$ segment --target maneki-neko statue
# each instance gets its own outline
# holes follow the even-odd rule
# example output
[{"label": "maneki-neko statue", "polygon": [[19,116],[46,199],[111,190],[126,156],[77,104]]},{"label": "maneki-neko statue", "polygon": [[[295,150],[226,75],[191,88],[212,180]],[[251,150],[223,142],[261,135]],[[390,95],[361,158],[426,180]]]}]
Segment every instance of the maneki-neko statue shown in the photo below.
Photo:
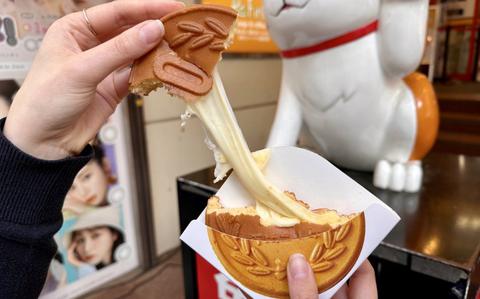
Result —
[{"label": "maneki-neko statue", "polygon": [[281,50],[283,61],[282,85],[277,113],[267,146],[295,145],[304,123],[318,152],[338,166],[359,170],[374,171],[374,186],[399,191],[417,192],[421,187],[422,177],[421,159],[431,150],[437,135],[439,118],[437,102],[432,85],[425,76],[414,72],[420,63],[424,48],[429,4],[427,0],[347,0],[335,1],[313,0],[265,0],[265,12],[270,33]]}]

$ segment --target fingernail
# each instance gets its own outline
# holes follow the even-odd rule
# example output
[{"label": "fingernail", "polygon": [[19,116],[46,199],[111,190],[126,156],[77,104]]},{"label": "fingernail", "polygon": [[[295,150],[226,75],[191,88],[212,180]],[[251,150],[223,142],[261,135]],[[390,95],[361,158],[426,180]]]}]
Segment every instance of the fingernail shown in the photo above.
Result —
[{"label": "fingernail", "polygon": [[116,71],[113,77],[114,83],[116,87],[123,85],[121,84],[125,85],[125,82],[128,82],[132,68],[129,66],[120,69]]},{"label": "fingernail", "polygon": [[118,76],[123,76],[130,75],[130,73],[132,69],[131,65],[126,67],[122,68],[116,71]]},{"label": "fingernail", "polygon": [[163,23],[159,20],[151,20],[153,21],[149,21],[140,28],[139,31],[140,38],[147,44],[152,44],[150,43],[158,42],[163,36],[164,32],[164,28]]},{"label": "fingernail", "polygon": [[304,256],[300,254],[295,254],[290,257],[289,262],[288,269],[290,273],[291,276],[295,279],[302,279],[306,277],[307,277],[309,269],[308,264]]}]

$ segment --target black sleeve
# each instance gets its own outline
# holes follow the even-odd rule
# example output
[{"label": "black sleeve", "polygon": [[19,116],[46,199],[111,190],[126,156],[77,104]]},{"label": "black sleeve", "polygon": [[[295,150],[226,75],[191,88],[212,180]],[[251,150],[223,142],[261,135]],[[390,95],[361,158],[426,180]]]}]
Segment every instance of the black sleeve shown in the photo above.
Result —
[{"label": "black sleeve", "polygon": [[21,151],[6,139],[2,133],[5,119],[0,121],[0,286],[0,298],[38,298],[46,277],[49,265],[57,249],[53,236],[61,227],[63,221],[61,210],[65,196],[73,181],[76,174],[93,156],[93,151],[90,146],[86,147],[79,156],[56,161],[46,161],[37,159]]}]

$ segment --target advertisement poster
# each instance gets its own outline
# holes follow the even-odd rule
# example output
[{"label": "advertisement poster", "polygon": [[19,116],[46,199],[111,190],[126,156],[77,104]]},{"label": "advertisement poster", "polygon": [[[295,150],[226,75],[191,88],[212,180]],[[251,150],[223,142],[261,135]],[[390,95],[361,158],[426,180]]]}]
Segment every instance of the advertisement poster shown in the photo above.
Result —
[{"label": "advertisement poster", "polygon": [[110,1],[104,0],[86,0],[82,1],[72,0],[0,0],[0,80],[5,79],[21,79],[25,77],[36,53],[39,48],[45,33],[50,25],[58,18],[66,14],[78,11],[99,4]]},{"label": "advertisement poster", "polygon": [[263,10],[263,0],[202,0],[202,4],[213,4],[229,6],[233,8],[238,12],[238,16],[234,32],[233,42],[226,52],[235,53],[277,53],[278,49],[268,33],[266,22]]},{"label": "advertisement poster", "polygon": [[121,105],[110,119],[102,128],[96,139],[92,142],[95,152],[95,156],[77,175],[72,186],[66,196],[63,208],[64,223],[60,231],[54,236],[58,247],[58,252],[51,264],[45,285],[40,298],[70,298],[78,296],[127,273],[139,266],[138,240],[136,231],[134,209],[135,196],[129,162],[125,129],[124,105]]},{"label": "advertisement poster", "polygon": [[[139,267],[140,263],[138,234],[136,228],[134,205],[136,201],[128,137],[128,129],[125,105],[121,105],[102,128],[99,134],[91,143],[95,150],[95,156],[77,175],[72,186],[66,196],[63,208],[64,224],[55,237],[58,250],[50,266],[45,284],[40,299],[71,298],[78,297]],[[82,1],[68,0],[0,0],[0,118],[5,117],[23,78],[25,77],[47,29],[54,21],[63,15],[109,1],[101,0]]]},{"label": "advertisement poster", "polygon": [[[102,128],[96,138],[91,143],[95,151],[95,158],[79,171],[65,199],[63,210],[64,223],[59,232],[54,236],[59,250],[51,263],[45,284],[40,299],[73,298],[86,293],[135,269],[140,265],[138,246],[140,241],[137,236],[134,209],[135,198],[134,179],[131,174],[132,165],[129,165],[130,157],[126,129],[126,107],[124,102]],[[19,87],[18,81],[10,80],[0,80],[0,118],[5,117],[14,96]]]}]

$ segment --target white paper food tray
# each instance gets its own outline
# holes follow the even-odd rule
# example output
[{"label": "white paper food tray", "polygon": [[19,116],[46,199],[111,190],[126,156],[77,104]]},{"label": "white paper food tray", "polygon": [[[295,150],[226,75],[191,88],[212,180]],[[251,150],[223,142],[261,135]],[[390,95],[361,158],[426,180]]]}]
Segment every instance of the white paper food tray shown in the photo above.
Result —
[{"label": "white paper food tray", "polygon": [[[349,214],[363,211],[365,216],[365,237],[359,257],[347,275],[331,288],[319,294],[319,298],[329,298],[333,296],[392,229],[401,218],[389,207],[368,191],[319,155],[304,149],[293,147],[279,147],[271,149],[271,157],[263,172],[268,180],[281,190],[294,192],[298,199],[308,203],[312,209],[326,208],[335,210],[341,214]],[[179,238],[189,246],[249,295],[254,298],[270,298],[250,290],[230,275],[223,266],[214,252],[209,240],[205,219],[205,210],[197,219],[192,221]],[[242,207],[254,204],[253,198],[243,187],[233,172],[216,194],[224,207]]]}]

